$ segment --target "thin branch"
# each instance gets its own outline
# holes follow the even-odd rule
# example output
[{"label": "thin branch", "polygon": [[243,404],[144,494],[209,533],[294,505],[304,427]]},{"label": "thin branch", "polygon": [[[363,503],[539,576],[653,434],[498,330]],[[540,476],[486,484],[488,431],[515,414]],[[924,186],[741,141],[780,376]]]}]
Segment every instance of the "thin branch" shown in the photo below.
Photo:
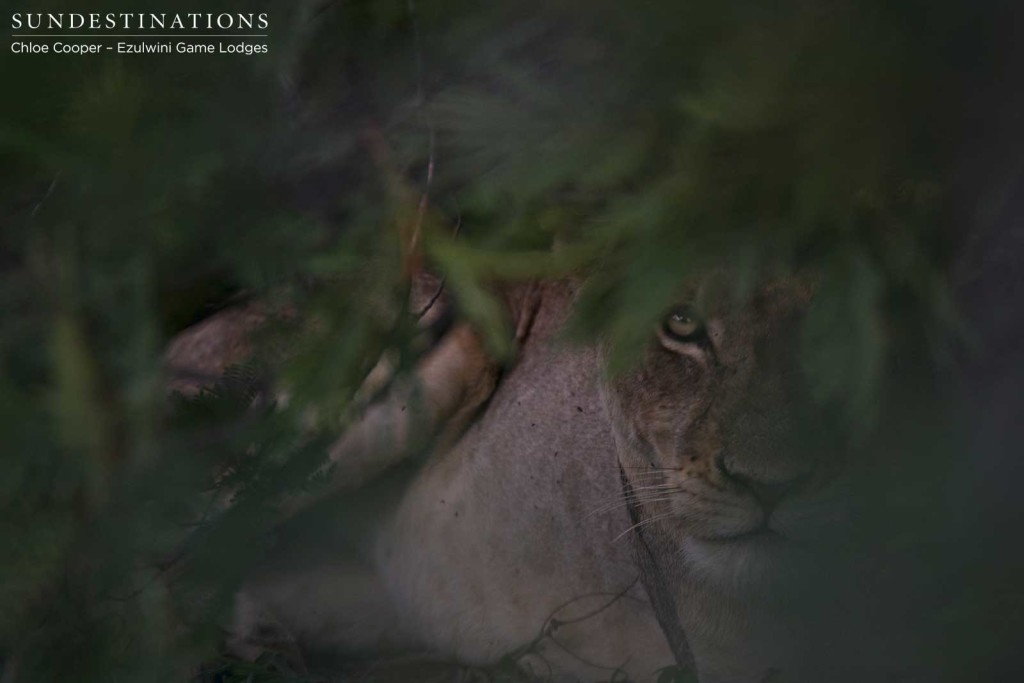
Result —
[{"label": "thin branch", "polygon": [[[446,283],[446,276],[443,275],[437,289],[424,307],[416,314],[416,318],[420,319],[430,311],[436,303],[444,291]],[[462,212],[457,207],[458,214],[452,235],[453,239],[458,237],[462,224]]]},{"label": "thin branch", "polygon": [[429,195],[435,172],[436,131],[432,118],[425,106],[426,101],[424,77],[424,63],[422,45],[422,38],[420,32],[415,0],[407,0],[407,9],[413,31],[415,59],[416,63],[416,106],[427,125],[428,131],[428,160],[424,188],[418,205],[416,219],[408,247],[410,255],[415,252],[419,244],[422,228],[429,205]]},{"label": "thin branch", "polygon": [[60,171],[54,177],[43,196],[34,206],[30,214],[31,217],[35,217],[38,212],[47,199],[50,197],[56,186],[60,177]]}]

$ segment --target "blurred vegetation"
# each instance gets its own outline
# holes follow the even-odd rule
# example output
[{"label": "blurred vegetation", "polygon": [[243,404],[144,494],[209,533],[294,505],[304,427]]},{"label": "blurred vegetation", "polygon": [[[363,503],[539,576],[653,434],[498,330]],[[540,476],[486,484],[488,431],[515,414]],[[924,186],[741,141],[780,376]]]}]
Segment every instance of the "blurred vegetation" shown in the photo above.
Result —
[{"label": "blurred vegetation", "polygon": [[[479,324],[494,352],[508,358],[507,323],[489,290],[494,281],[585,274],[591,281],[575,322],[578,337],[605,336],[619,368],[628,363],[687,276],[709,268],[728,266],[741,296],[764,277],[811,269],[822,283],[804,329],[804,358],[818,394],[863,433],[890,407],[928,384],[891,394],[893,371],[943,362],[960,332],[949,286],[950,260],[965,228],[949,208],[961,158],[971,141],[967,123],[973,86],[999,77],[1001,5],[955,1],[705,2],[525,1],[494,6],[461,0],[205,1],[201,11],[268,11],[272,18],[269,56],[6,56],[0,64],[6,95],[0,104],[0,439],[0,645],[5,681],[180,681],[198,675],[199,663],[215,659],[227,603],[243,572],[261,557],[278,501],[304,486],[322,461],[324,442],[339,431],[356,388],[385,347],[406,348],[414,320],[406,309],[410,241],[418,234],[430,267],[445,276],[461,315]],[[278,372],[296,392],[287,409],[252,401],[258,393],[246,371],[195,401],[167,404],[160,356],[170,336],[221,307],[253,297],[299,311],[318,324],[280,331],[292,352]],[[910,443],[947,448],[950,424],[902,435]],[[313,404],[323,416],[319,431],[299,430],[297,415]],[[65,3],[25,0],[16,11],[70,11]],[[83,1],[73,11],[124,11],[105,2]],[[135,13],[169,9],[149,0],[131,3]],[[989,631],[983,645],[1000,655],[1001,640]],[[987,610],[984,595],[963,609]]]}]

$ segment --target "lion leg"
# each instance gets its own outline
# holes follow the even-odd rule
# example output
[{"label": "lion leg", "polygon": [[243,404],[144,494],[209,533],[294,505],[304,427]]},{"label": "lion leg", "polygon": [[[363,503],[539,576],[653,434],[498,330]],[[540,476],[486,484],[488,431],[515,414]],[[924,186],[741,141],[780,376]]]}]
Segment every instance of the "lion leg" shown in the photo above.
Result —
[{"label": "lion leg", "polygon": [[451,442],[466,428],[478,410],[493,393],[499,374],[499,366],[486,352],[478,337],[467,324],[454,326],[424,358],[410,378],[397,384],[381,399],[369,406],[362,415],[330,448],[324,470],[330,472],[330,483],[313,494],[306,495],[290,504],[288,512],[293,513],[340,491],[358,488],[428,445],[438,447]]}]

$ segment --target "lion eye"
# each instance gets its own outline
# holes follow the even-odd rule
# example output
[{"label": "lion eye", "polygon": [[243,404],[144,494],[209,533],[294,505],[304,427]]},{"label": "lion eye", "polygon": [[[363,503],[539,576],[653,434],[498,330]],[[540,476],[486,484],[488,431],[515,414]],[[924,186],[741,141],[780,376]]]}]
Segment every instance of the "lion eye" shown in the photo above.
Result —
[{"label": "lion eye", "polygon": [[677,341],[690,342],[694,341],[703,335],[704,331],[704,324],[693,312],[688,309],[679,309],[669,314],[664,323],[665,332]]}]

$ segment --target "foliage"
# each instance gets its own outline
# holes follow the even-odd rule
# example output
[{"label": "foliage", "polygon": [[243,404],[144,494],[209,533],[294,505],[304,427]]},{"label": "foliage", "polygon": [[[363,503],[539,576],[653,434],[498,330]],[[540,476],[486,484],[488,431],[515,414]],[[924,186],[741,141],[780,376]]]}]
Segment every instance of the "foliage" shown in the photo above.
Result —
[{"label": "foliage", "polygon": [[[987,38],[999,16],[967,2],[657,2],[636,6],[607,0],[523,2],[492,8],[462,1],[356,0],[341,2],[266,0],[259,7],[273,16],[269,56],[250,59],[151,55],[120,59],[6,58],[0,66],[7,93],[0,108],[0,433],[0,534],[8,551],[0,561],[0,653],[13,680],[184,680],[215,653],[228,600],[245,569],[260,559],[279,501],[305,486],[322,461],[324,442],[342,426],[355,390],[385,347],[407,350],[413,322],[405,306],[413,234],[460,303],[461,314],[479,324],[495,352],[508,356],[506,322],[488,287],[497,280],[586,275],[590,283],[575,326],[579,336],[603,335],[624,368],[689,275],[726,265],[742,297],[762,278],[811,269],[822,282],[804,329],[807,368],[821,400],[835,402],[855,424],[870,424],[899,348],[931,358],[955,326],[948,286],[948,192],[966,136],[962,125],[967,87],[993,69]],[[318,324],[280,329],[276,340],[292,349],[287,363],[274,367],[296,391],[287,408],[271,404],[242,376],[195,400],[167,406],[160,354],[171,334],[231,301],[254,296],[300,310]],[[253,11],[251,2],[202,2],[202,11]],[[297,427],[309,405],[324,417],[317,431]],[[77,2],[75,11],[109,11],[108,2]],[[37,0],[19,11],[60,10],[59,3]],[[133,11],[167,11],[148,1],[132,3]]]}]

